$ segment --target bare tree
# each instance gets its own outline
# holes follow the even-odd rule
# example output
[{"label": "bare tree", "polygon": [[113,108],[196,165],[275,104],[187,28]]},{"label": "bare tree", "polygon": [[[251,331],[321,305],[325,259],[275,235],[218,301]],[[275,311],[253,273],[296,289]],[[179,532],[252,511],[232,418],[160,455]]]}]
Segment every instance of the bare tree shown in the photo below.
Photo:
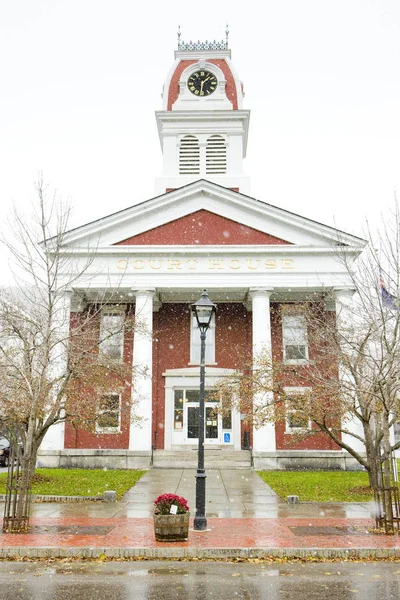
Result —
[{"label": "bare tree", "polygon": [[[268,422],[278,422],[290,418],[294,441],[323,433],[335,443],[336,447],[345,450],[366,470],[380,508],[378,519],[389,532],[398,521],[393,514],[393,503],[398,502],[398,490],[394,452],[400,445],[393,436],[393,427],[400,417],[400,313],[398,301],[400,280],[400,219],[399,208],[396,202],[393,210],[378,232],[373,232],[368,228],[368,245],[355,264],[350,262],[344,245],[336,258],[345,266],[353,284],[354,294],[346,299],[329,290],[317,301],[294,305],[281,305],[275,318],[279,321],[284,313],[302,314],[307,324],[308,345],[309,349],[308,360],[302,360],[296,365],[284,361],[280,348],[273,354],[264,351],[242,371],[220,383],[218,392],[231,399],[256,427]],[[288,393],[288,387],[302,389],[298,394]],[[253,397],[264,398],[264,402],[253,403]]]},{"label": "bare tree", "polygon": [[[33,207],[33,214],[24,217],[15,208],[9,221],[8,233],[2,235],[2,240],[11,254],[16,284],[0,291],[0,408],[2,424],[20,441],[24,451],[20,457],[21,467],[14,513],[7,522],[8,530],[18,530],[27,526],[26,505],[39,447],[50,427],[67,419],[77,427],[94,428],[98,417],[100,392],[123,390],[132,386],[132,372],[122,361],[114,361],[99,351],[100,346],[119,332],[106,330],[101,341],[99,333],[99,317],[103,305],[100,299],[79,314],[79,318],[71,319],[65,300],[72,292],[74,285],[91,264],[91,259],[82,267],[78,268],[71,259],[65,256],[62,248],[67,230],[70,208],[67,204],[60,203],[54,195],[50,200],[41,180],[36,187],[38,203]],[[136,326],[133,315],[128,314],[124,324],[125,331]],[[122,409],[131,412],[130,403]]]}]

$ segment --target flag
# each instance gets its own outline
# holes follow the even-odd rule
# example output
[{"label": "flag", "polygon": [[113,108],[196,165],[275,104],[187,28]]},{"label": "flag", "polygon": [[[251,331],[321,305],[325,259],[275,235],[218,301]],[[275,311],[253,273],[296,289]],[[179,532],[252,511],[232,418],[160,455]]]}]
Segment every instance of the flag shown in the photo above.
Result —
[{"label": "flag", "polygon": [[398,308],[398,301],[396,297],[394,296],[386,289],[384,281],[382,274],[380,274],[380,285],[382,301],[382,305],[387,308],[391,308],[397,310]]}]

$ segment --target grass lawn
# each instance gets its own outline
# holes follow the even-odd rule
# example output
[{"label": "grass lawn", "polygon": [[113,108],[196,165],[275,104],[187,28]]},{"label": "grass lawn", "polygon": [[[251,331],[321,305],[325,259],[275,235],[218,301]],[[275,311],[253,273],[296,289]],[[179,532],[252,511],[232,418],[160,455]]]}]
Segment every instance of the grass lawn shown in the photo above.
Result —
[{"label": "grass lawn", "polygon": [[369,488],[367,472],[342,472],[323,471],[325,472],[299,471],[294,472],[286,471],[279,472],[273,471],[261,471],[257,473],[276,493],[284,499],[289,495],[298,495],[301,503],[302,501],[335,502],[350,502],[369,501],[373,500],[373,494]]},{"label": "grass lawn", "polygon": [[[86,469],[46,469],[36,469],[32,490],[32,494],[57,495],[90,496],[102,496],[105,490],[113,490],[117,492],[117,500],[138,481],[146,471],[139,470],[100,470],[96,469],[92,470]],[[0,493],[6,493],[6,483],[7,473],[0,473]]]}]

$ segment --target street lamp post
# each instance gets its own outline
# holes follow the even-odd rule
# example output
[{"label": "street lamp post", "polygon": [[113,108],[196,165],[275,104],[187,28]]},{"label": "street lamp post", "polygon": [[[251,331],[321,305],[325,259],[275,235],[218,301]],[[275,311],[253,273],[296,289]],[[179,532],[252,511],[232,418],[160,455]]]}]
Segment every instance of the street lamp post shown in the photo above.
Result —
[{"label": "street lamp post", "polygon": [[206,290],[204,289],[200,299],[192,305],[192,310],[196,318],[197,324],[200,331],[201,346],[200,359],[200,386],[199,409],[199,417],[198,422],[199,426],[198,443],[198,464],[196,476],[196,514],[194,518],[194,530],[207,530],[207,520],[205,514],[206,492],[206,477],[204,465],[205,402],[205,344],[207,331],[211,323],[212,317],[216,310],[216,306],[209,298]]}]

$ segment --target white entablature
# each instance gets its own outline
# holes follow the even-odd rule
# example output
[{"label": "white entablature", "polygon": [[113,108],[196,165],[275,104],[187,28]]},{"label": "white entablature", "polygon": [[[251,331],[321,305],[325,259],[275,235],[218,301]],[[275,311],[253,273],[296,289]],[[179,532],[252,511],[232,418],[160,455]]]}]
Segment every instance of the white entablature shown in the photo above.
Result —
[{"label": "white entablature", "polygon": [[[249,289],[267,285],[274,289],[274,297],[278,299],[297,294],[304,298],[316,292],[337,287],[347,287],[352,285],[345,267],[338,259],[338,247],[351,261],[361,252],[365,244],[363,240],[206,181],[199,181],[183,188],[152,199],[71,231],[68,235],[63,250],[66,255],[73,256],[82,267],[93,251],[93,259],[89,268],[75,287],[83,289],[117,289],[128,295],[131,288],[160,290],[161,297],[168,297],[169,289],[173,301],[205,286],[210,290],[221,291],[229,301],[246,300]],[[232,239],[229,244],[209,244],[183,243],[179,241],[179,230],[181,219],[194,218],[199,211],[214,218],[225,220],[234,226],[250,228],[262,236],[273,236],[269,242],[267,237],[265,243],[242,244]],[[161,243],[165,227],[174,227],[177,234],[176,243]],[[144,244],[139,236],[150,232],[153,242]]]}]

